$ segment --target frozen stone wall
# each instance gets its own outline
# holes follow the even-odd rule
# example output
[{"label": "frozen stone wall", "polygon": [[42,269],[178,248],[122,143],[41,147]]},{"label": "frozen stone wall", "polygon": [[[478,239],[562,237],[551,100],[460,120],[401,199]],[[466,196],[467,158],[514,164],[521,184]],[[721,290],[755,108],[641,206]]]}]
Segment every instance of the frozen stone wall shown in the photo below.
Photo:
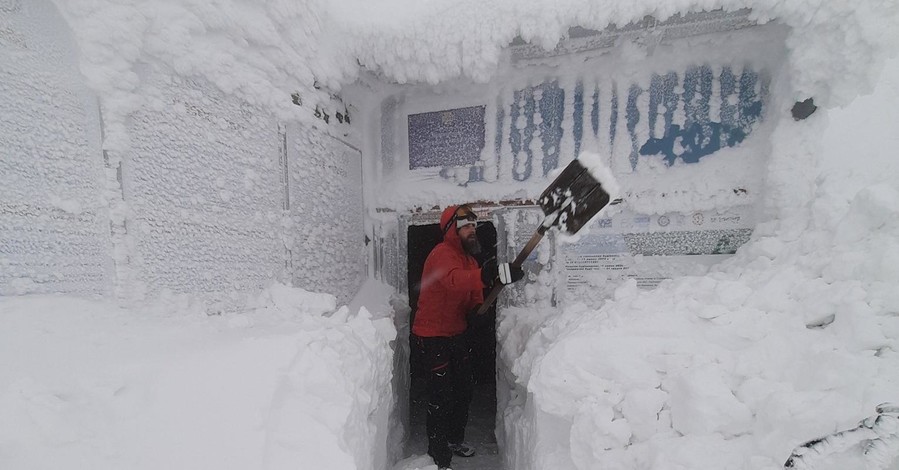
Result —
[{"label": "frozen stone wall", "polygon": [[5,0],[0,3],[0,160],[0,295],[57,292],[101,295],[109,289],[109,225],[105,203],[101,196],[104,166],[100,149],[99,109],[97,101],[84,84],[79,73],[68,27],[49,2],[44,0]]}]

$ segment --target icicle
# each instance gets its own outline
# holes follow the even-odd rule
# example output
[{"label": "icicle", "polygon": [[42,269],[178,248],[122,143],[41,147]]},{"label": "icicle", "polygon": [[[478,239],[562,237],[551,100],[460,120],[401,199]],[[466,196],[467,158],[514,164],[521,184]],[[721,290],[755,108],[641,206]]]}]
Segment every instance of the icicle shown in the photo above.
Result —
[{"label": "icicle", "polygon": [[636,169],[638,161],[638,148],[639,150],[638,136],[642,126],[646,126],[640,124],[641,118],[640,103],[641,105],[641,97],[644,93],[643,89],[636,84],[632,84],[628,89],[628,94],[626,107],[624,115],[625,115],[627,132],[629,140],[628,159],[630,165],[632,169]]},{"label": "icicle", "polygon": [[722,71],[722,66],[715,65],[712,69],[712,84],[711,95],[709,99],[709,118],[711,122],[721,123],[721,109],[722,103],[720,78]]},{"label": "icicle", "polygon": [[498,157],[495,142],[496,144],[497,127],[500,119],[497,100],[492,101],[488,100],[485,109],[484,117],[485,123],[484,146],[481,152],[480,160],[483,168],[483,180],[489,182],[493,182],[497,180],[497,161]]},{"label": "icicle", "polygon": [[542,170],[544,157],[544,135],[543,127],[544,119],[542,110],[545,88],[549,86],[551,82],[546,82],[539,86],[534,88],[534,110],[531,121],[533,126],[533,134],[528,146],[530,153],[530,172],[526,174],[524,179],[539,178],[543,176]]},{"label": "icicle", "polygon": [[499,130],[500,136],[500,143],[498,169],[498,180],[504,182],[509,182],[513,181],[512,173],[513,169],[513,158],[510,139],[511,128],[516,124],[512,121],[512,115],[511,111],[513,104],[512,99],[514,96],[512,89],[505,88],[500,91],[498,98],[501,115],[504,116],[503,122]]},{"label": "icicle", "polygon": [[583,107],[583,84],[580,80],[576,80],[572,78],[564,78],[559,80],[559,84],[564,95],[564,101],[562,109],[561,129],[562,133],[559,144],[558,155],[558,162],[555,168],[564,168],[575,156],[576,148],[580,145],[576,140],[575,132],[578,124],[581,128],[577,131],[580,135],[579,139],[583,139],[583,131],[582,110],[578,109],[580,115],[575,119],[576,98],[580,100],[580,106]]},{"label": "icicle", "polygon": [[630,140],[623,136],[617,136],[619,132],[627,134],[627,122],[626,113],[624,109],[627,106],[622,106],[622,98],[620,95],[617,82],[613,81],[611,85],[610,113],[609,132],[610,136],[609,140],[611,148],[611,153],[613,160],[613,167],[622,168],[627,168],[632,170],[630,161],[631,151]]},{"label": "icicle", "polygon": [[517,106],[518,113],[513,124],[518,136],[518,148],[514,155],[514,161],[512,169],[512,176],[514,180],[519,181],[526,179],[528,175],[527,168],[530,158],[526,149],[525,137],[529,122],[528,116],[526,112],[526,106],[529,96],[532,96],[533,91],[533,87],[529,86],[517,92],[518,97],[515,106]]},{"label": "icicle", "polygon": [[650,89],[648,84],[638,84],[640,91],[636,101],[637,105],[636,108],[639,114],[638,120],[638,124],[635,128],[635,150],[639,153],[640,148],[649,140],[651,134],[649,114],[649,103],[651,96]]}]

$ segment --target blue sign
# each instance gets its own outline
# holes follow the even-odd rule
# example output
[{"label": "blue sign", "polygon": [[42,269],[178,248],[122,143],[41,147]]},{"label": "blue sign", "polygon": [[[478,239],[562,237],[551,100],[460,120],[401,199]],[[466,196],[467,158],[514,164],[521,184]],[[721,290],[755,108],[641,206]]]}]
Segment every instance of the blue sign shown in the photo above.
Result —
[{"label": "blue sign", "polygon": [[[717,79],[720,86],[720,94],[713,97],[713,72],[709,66],[689,68],[684,75],[682,95],[677,93],[678,77],[673,71],[663,76],[653,75],[649,91],[649,108],[646,113],[650,138],[639,146],[639,155],[662,155],[669,165],[680,159],[687,163],[695,163],[701,158],[725,147],[732,147],[743,141],[762,116],[763,101],[768,92],[768,81],[761,82],[758,94],[755,89],[760,76],[755,72],[745,69],[738,78],[729,67],[725,67]],[[629,90],[628,109],[628,126],[632,139],[636,140],[631,125],[632,119],[637,122],[640,117],[635,103],[638,96],[647,91],[633,85]],[[686,117],[683,126],[673,123],[674,110],[682,103]],[[713,100],[719,100],[720,114],[716,122],[710,115],[710,105]],[[655,136],[656,122],[660,118],[664,120],[664,134]],[[638,155],[635,151],[631,157],[631,167],[636,167]]]},{"label": "blue sign", "polygon": [[[559,162],[574,158],[580,153],[584,139],[608,138],[609,147],[624,146],[629,149],[629,164],[635,170],[641,156],[660,156],[670,165],[678,161],[693,163],[723,148],[736,146],[746,138],[761,121],[768,98],[770,79],[766,74],[748,68],[735,72],[731,66],[719,67],[717,74],[710,65],[697,65],[684,70],[651,75],[647,89],[633,83],[625,86],[613,81],[605,81],[607,89],[600,90],[600,85],[585,86],[583,79],[567,89],[554,80],[512,91],[512,105],[499,108],[496,113],[496,135],[491,137],[498,165],[511,170],[511,179],[521,181],[544,176],[558,167]],[[482,181],[484,169],[478,163],[485,144],[484,124],[485,106],[409,115],[410,168],[471,166],[469,181]],[[573,155],[561,155],[563,147],[563,137],[573,141]],[[512,165],[503,165],[502,160],[512,155]],[[571,105],[566,110],[566,94]],[[566,118],[571,123],[563,128]],[[624,127],[619,129],[620,116]]]},{"label": "blue sign", "polygon": [[[524,181],[531,177],[535,170],[532,166],[534,156],[531,144],[535,137],[541,138],[542,143],[540,150],[542,157],[542,166],[536,170],[538,175],[543,176],[558,166],[560,149],[559,144],[563,136],[562,123],[564,116],[564,104],[565,90],[559,87],[558,82],[554,81],[514,92],[514,101],[510,110],[510,129],[509,141],[513,155],[524,160],[513,166],[513,178],[517,181]],[[526,125],[520,130],[516,124],[523,116]],[[539,120],[535,119],[539,115]]]},{"label": "blue sign", "polygon": [[438,167],[444,168],[473,165],[481,158],[481,152],[485,145],[485,106],[471,107],[409,115],[408,120],[409,160],[410,169]]}]

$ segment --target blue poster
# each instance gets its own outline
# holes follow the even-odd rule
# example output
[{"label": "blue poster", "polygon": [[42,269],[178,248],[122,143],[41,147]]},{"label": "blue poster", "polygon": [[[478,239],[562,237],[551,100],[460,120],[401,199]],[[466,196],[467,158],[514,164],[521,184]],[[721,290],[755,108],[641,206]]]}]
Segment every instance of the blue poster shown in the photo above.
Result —
[{"label": "blue poster", "polygon": [[485,105],[408,115],[409,169],[440,167],[456,167],[474,165],[481,157],[481,152],[485,145]]}]

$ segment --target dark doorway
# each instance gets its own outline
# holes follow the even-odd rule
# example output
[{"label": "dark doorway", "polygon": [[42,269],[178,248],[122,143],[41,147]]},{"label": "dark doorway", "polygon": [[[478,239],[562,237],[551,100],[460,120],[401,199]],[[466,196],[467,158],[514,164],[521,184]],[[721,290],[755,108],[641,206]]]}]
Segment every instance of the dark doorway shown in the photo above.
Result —
[{"label": "dark doorway", "polygon": [[[496,341],[495,320],[496,314],[495,306],[489,309],[483,322],[475,328],[470,328],[468,332],[472,356],[472,366],[475,385],[475,391],[471,407],[467,435],[480,453],[496,455],[495,425],[496,403],[495,362]],[[409,300],[412,308],[410,325],[414,322],[419,294],[421,277],[425,261],[430,252],[443,239],[438,224],[408,226],[407,239]],[[411,388],[410,393],[410,434],[406,453],[424,453],[421,446],[427,447],[425,434],[426,394],[424,372],[414,347],[410,349]],[[481,266],[487,259],[496,258],[497,231],[493,223],[485,221],[478,224],[477,233],[483,252],[475,257]]]}]

